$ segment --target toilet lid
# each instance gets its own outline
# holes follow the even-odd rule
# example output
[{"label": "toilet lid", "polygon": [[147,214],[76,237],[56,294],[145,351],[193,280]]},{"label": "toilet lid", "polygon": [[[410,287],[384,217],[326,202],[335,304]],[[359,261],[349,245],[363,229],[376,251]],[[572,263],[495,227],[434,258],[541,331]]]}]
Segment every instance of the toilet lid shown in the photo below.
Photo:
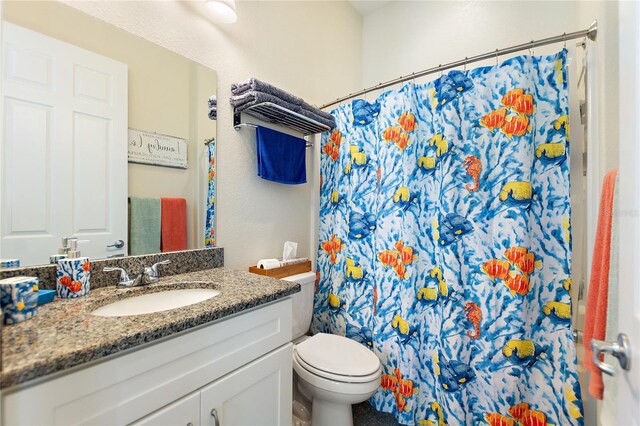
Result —
[{"label": "toilet lid", "polygon": [[314,368],[331,374],[345,376],[368,376],[376,373],[380,366],[380,362],[374,353],[361,344],[345,337],[329,334],[319,333],[295,346],[295,350],[298,357],[305,363]]}]

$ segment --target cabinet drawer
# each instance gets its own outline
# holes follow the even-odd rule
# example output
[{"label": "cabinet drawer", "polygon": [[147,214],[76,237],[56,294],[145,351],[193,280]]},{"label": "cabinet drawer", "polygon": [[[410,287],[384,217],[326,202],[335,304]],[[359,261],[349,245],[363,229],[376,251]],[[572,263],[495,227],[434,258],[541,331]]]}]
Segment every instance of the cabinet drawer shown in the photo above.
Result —
[{"label": "cabinet drawer", "polygon": [[131,426],[200,426],[200,392],[195,392],[147,416],[142,419],[131,424]]},{"label": "cabinet drawer", "polygon": [[[287,298],[271,304],[249,310],[242,313],[175,336],[90,366],[31,386],[26,385],[3,392],[3,425],[31,425],[35,424],[58,425],[93,424],[122,425],[140,419],[238,368],[291,341],[291,299]],[[33,406],[33,401],[38,401],[37,410]]]}]

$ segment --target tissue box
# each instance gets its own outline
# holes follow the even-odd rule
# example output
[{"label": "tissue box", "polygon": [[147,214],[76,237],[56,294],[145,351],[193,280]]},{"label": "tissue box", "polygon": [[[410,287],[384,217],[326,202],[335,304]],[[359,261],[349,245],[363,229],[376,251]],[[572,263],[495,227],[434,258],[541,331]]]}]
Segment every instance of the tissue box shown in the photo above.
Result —
[{"label": "tissue box", "polygon": [[38,278],[21,276],[0,280],[0,306],[4,314],[4,324],[14,324],[30,318],[37,314],[38,288]]},{"label": "tissue box", "polygon": [[300,263],[291,264],[276,268],[270,269],[263,269],[259,268],[255,265],[249,267],[249,272],[274,278],[281,278],[298,274],[306,272],[311,271],[311,261],[307,260]]}]

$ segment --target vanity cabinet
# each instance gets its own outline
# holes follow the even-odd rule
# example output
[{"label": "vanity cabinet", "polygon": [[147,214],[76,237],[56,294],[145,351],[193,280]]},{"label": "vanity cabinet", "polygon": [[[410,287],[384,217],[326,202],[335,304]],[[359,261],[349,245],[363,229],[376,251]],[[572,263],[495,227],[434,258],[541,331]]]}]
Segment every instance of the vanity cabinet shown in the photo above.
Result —
[{"label": "vanity cabinet", "polygon": [[292,345],[286,345],[235,371],[205,387],[155,412],[132,424],[132,426],[187,425],[197,426],[238,425],[264,426],[283,425],[291,423],[291,369],[287,367],[292,356]]},{"label": "vanity cabinet", "polygon": [[2,392],[2,425],[61,425],[84,424],[121,425],[127,424],[152,425],[215,425],[215,420],[211,413],[215,408],[220,425],[288,425],[291,421],[292,382],[291,299],[286,298],[160,340],[90,364],[85,367],[62,372],[41,381],[28,382]]}]

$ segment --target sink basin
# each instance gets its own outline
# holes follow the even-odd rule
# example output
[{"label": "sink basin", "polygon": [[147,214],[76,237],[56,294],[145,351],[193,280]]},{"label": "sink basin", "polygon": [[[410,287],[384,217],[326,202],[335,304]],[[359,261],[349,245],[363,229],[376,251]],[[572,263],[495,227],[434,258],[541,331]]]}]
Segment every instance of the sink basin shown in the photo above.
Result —
[{"label": "sink basin", "polygon": [[90,313],[93,315],[107,317],[140,315],[174,309],[190,305],[210,299],[219,295],[221,291],[210,289],[176,289],[137,296],[118,301],[96,309]]}]

